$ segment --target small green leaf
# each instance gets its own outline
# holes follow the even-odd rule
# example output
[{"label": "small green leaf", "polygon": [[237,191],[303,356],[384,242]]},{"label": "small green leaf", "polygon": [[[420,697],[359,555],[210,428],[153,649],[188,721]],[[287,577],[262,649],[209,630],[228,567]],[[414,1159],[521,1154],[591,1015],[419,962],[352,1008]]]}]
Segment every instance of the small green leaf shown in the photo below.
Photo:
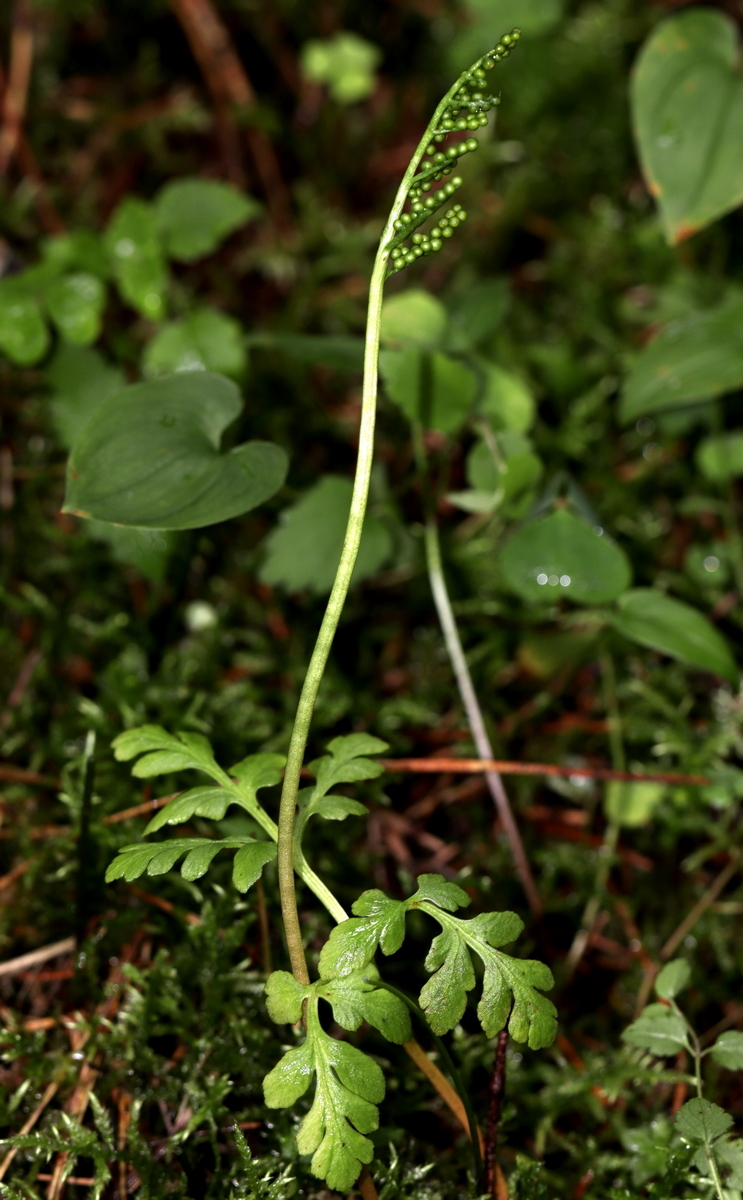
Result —
[{"label": "small green leaf", "polygon": [[[418,877],[416,893],[407,902],[408,906],[412,907],[422,900],[428,900],[448,912],[454,912],[459,908],[469,905],[471,901],[466,892],[456,884],[447,881],[441,876],[437,874],[423,874]],[[519,923],[519,930],[506,940],[512,940],[523,927],[523,923]],[[499,914],[505,917],[514,917],[516,914]]]},{"label": "small green leaf", "polygon": [[111,260],[113,272],[122,296],[127,301],[144,316],[152,320],[161,320],[165,314],[165,294],[168,284],[168,275],[158,231],[157,218],[153,207],[140,199],[129,196],[117,208],[105,233],[105,244]]},{"label": "small green leaf", "polygon": [[733,1124],[733,1118],[719,1106],[705,1099],[695,1098],[683,1104],[676,1117],[676,1128],[681,1137],[694,1141],[710,1143],[727,1132]]},{"label": "small green leaf", "polygon": [[12,279],[0,281],[0,351],[17,366],[29,366],[39,361],[46,354],[50,340],[47,326],[38,303],[33,296],[26,294],[15,285]]},{"label": "small green leaf", "polygon": [[406,904],[389,898],[377,888],[364,892],[354,904],[352,910],[356,915],[335,927],[321,951],[319,962],[319,971],[323,979],[347,975],[366,966],[371,960],[379,944],[386,955],[392,954],[400,948],[405,936],[405,924]]},{"label": "small green leaf", "polygon": [[238,321],[214,309],[202,309],[191,313],[181,320],[165,324],[147,345],[143,358],[143,373],[150,379],[160,375],[188,371],[209,371],[239,379],[244,375],[247,363],[244,332]]},{"label": "small green leaf", "polygon": [[327,84],[334,100],[341,104],[351,104],[367,98],[373,91],[376,83],[374,71],[381,58],[381,50],[355,33],[342,31],[325,40],[313,39],[302,47],[300,58],[302,71],[307,78],[315,82]]},{"label": "small green leaf", "polygon": [[313,1046],[307,1040],[303,1045],[286,1053],[277,1065],[263,1080],[264,1099],[269,1108],[290,1107],[306,1092],[312,1080],[314,1068]]},{"label": "small green leaf", "polygon": [[622,1039],[629,1044],[649,1051],[659,1057],[674,1055],[682,1048],[688,1049],[688,1038],[685,1026],[681,1018],[669,1007],[659,1004],[651,1004],[644,1009],[640,1017],[623,1031]]},{"label": "small green leaf", "polygon": [[168,183],[157,193],[154,203],[157,224],[167,255],[181,261],[193,261],[215,250],[224,239],[245,223],[260,214],[261,206],[251,197],[243,194],[230,184],[201,178],[181,178]]},{"label": "small green leaf", "polygon": [[717,674],[735,683],[739,676],[738,668],[723,637],[700,612],[654,588],[642,588],[630,590],[618,599],[618,610],[609,615],[611,622],[618,631],[630,639],[675,658],[691,666]]},{"label": "small green leaf", "polygon": [[234,885],[239,892],[244,893],[259,879],[266,864],[273,861],[277,855],[277,844],[273,842],[260,841],[251,844],[247,844],[238,850],[234,858],[232,879]]},{"label": "small green leaf", "polygon": [[510,287],[507,275],[495,278],[485,279],[467,288],[452,304],[450,317],[452,349],[463,350],[470,350],[489,337],[501,324],[508,310],[510,302]]},{"label": "small green leaf", "polygon": [[[444,928],[440,934],[434,939],[424,964],[427,971],[433,972],[432,977],[422,988],[419,999],[422,1007],[434,1032],[440,1034],[447,1032],[458,1023],[465,1011],[467,1000],[467,992],[475,986],[476,979],[467,944],[455,929]],[[510,1007],[510,998],[506,1016]]]},{"label": "small green leaf", "polygon": [[699,445],[696,455],[697,466],[707,479],[715,483],[727,483],[732,479],[743,475],[743,432],[723,434],[707,438]]},{"label": "small green leaf", "polygon": [[52,417],[56,431],[66,449],[71,449],[77,437],[98,406],[125,386],[126,381],[121,369],[110,364],[95,350],[85,347],[61,344],[46,371],[46,376],[53,389],[51,400]]},{"label": "small green leaf", "polygon": [[98,406],[77,440],[68,464],[65,511],[116,523],[147,528],[179,529],[198,528],[235,517],[263,503],[283,485],[287,467],[285,451],[271,443],[255,441],[240,444],[223,455],[219,449],[222,434],[241,412],[241,400],[234,384],[220,376],[201,372],[185,373],[130,386]]},{"label": "small green leaf", "polygon": [[580,603],[593,604],[609,601],[621,594],[631,583],[630,565],[623,551],[603,533],[599,533],[566,509],[558,509],[552,513],[517,530],[504,545],[500,557],[500,567],[507,583],[526,600],[552,604],[560,598],[569,598]]},{"label": "small green leaf", "polygon": [[734,21],[720,12],[695,8],[668,19],[655,28],[641,50],[633,75],[631,92],[633,117],[642,168],[650,190],[658,202],[668,242],[678,243],[743,202],[743,85],[739,65],[739,41]]},{"label": "small green leaf", "polygon": [[[280,523],[265,540],[267,554],[259,573],[262,582],[285,587],[292,591],[308,589],[321,595],[330,591],[340,559],[351,502],[353,486],[351,480],[338,476],[328,475],[323,477],[294,505],[282,513]],[[394,551],[392,537],[385,523],[371,514],[367,514],[352,580],[355,584],[377,573]]]},{"label": "small green leaf", "polygon": [[421,289],[413,288],[402,292],[384,301],[381,320],[381,342],[401,347],[415,346],[431,350],[440,346],[448,324],[448,316],[442,304],[431,294]]},{"label": "small green leaf", "polygon": [[640,415],[674,409],[731,391],[743,385],[743,301],[735,298],[716,308],[696,312],[668,324],[639,354],[625,382],[620,405],[620,418],[625,423],[635,422]]},{"label": "small green leaf", "polygon": [[157,750],[183,750],[183,745],[178,738],[168,732],[160,726],[148,724],[124,732],[116,737],[112,742],[115,758],[119,761],[128,761],[141,754]]},{"label": "small green leaf", "polygon": [[103,311],[106,299],[106,289],[100,279],[90,273],[79,272],[66,275],[52,282],[47,289],[44,297],[49,315],[62,336],[67,342],[76,345],[88,345],[96,340],[101,330]]},{"label": "small green leaf", "polygon": [[727,1188],[743,1189],[743,1140],[736,1139],[729,1141],[718,1141],[714,1147],[714,1155],[717,1162],[727,1169],[725,1176],[725,1184]]},{"label": "small green leaf", "polygon": [[536,414],[536,404],[532,393],[521,377],[494,364],[482,361],[481,365],[484,372],[484,389],[478,405],[479,411],[498,429],[524,434],[532,427]]},{"label": "small green leaf", "polygon": [[681,959],[668,962],[658,974],[654,985],[656,993],[661,999],[671,1000],[687,987],[691,977],[691,971],[688,961]]},{"label": "small green leaf", "polygon": [[411,421],[420,421],[425,428],[448,434],[458,431],[471,414],[478,387],[478,381],[473,371],[463,363],[445,354],[424,352],[413,346],[400,350],[385,350],[380,353],[379,366],[387,393]]},{"label": "small green leaf", "polygon": [[726,1031],[720,1035],[711,1050],[712,1057],[721,1066],[729,1070],[743,1070],[743,1033],[738,1031]]},{"label": "small green leaf", "polygon": [[315,776],[317,781],[313,793],[316,798],[326,794],[333,786],[342,783],[358,782],[379,777],[384,771],[382,765],[369,759],[365,755],[382,753],[390,747],[386,742],[367,734],[354,734],[335,738],[328,745],[329,754],[308,763],[308,770]]},{"label": "small green leaf", "polygon": [[284,971],[275,971],[270,974],[266,983],[266,999],[269,1016],[276,1024],[293,1024],[300,1020],[303,1002],[311,990],[308,985],[304,985],[295,980],[291,973]]},{"label": "small green leaf", "polygon": [[642,827],[650,822],[656,810],[666,795],[667,790],[664,785],[650,782],[638,783],[611,781],[606,786],[604,797],[604,812],[609,819],[617,821],[624,827],[633,828]]},{"label": "small green leaf", "polygon": [[144,837],[167,825],[184,824],[194,816],[198,816],[214,820],[222,820],[230,803],[234,803],[238,800],[234,793],[223,788],[210,786],[193,788],[183,793],[163,807],[150,821],[143,832]]},{"label": "small green leaf", "polygon": [[409,1013],[404,1003],[390,992],[379,986],[373,965],[369,964],[364,970],[315,984],[317,995],[331,1004],[335,1021],[344,1028],[355,1031],[364,1020],[376,1028],[391,1042],[401,1044],[411,1039],[412,1033]]}]

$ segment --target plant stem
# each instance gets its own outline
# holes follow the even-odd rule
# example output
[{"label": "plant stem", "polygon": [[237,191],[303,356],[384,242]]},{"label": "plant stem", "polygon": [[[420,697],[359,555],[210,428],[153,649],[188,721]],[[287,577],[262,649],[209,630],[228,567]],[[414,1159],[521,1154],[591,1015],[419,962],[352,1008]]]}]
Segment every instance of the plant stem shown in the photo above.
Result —
[{"label": "plant stem", "polygon": [[[694,1068],[695,1082],[698,1098],[703,1100],[703,1084],[701,1072],[701,1062],[702,1056],[701,1043],[689,1021],[673,1000],[672,1007],[674,1011],[682,1020],[688,1033],[694,1061]],[[712,1144],[705,1139],[704,1144],[708,1162],[719,1200],[725,1200],[725,1193],[723,1188],[718,1166],[714,1156]]]},{"label": "plant stem", "polygon": [[496,1159],[497,1137],[505,1085],[506,1065],[506,1052],[508,1040],[508,1030],[502,1029],[497,1038],[493,1072],[491,1079],[485,1154],[485,1185],[487,1193],[493,1196],[497,1196],[496,1169]]},{"label": "plant stem", "polygon": [[294,875],[294,827],[300,774],[316,699],[348,591],[359,548],[368,496],[373,456],[378,380],[378,362],[383,292],[389,256],[388,246],[394,234],[394,223],[402,212],[412,180],[439,121],[460,84],[461,75],[440,102],[409,164],[399,188],[377,251],[370,283],[366,331],[359,448],[349,517],[340,562],[302,689],[290,741],[281,799],[278,833],[278,871],[282,913],[292,971],[298,982],[309,983],[297,906]]},{"label": "plant stem", "polygon": [[[427,566],[431,589],[446,647],[477,753],[481,760],[492,760],[494,756],[465,656],[447,588],[443,569],[437,523],[435,517],[429,513],[425,528],[425,543]],[[541,916],[543,908],[509,801],[499,774],[494,771],[485,771],[485,779],[508,839],[517,872],[533,915]]]}]

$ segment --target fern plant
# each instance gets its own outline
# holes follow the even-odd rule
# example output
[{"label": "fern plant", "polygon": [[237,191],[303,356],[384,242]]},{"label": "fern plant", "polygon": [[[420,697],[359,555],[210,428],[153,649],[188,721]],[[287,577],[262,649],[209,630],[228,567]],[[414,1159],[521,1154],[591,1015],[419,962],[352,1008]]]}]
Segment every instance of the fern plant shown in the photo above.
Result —
[{"label": "fern plant", "polygon": [[[352,1033],[366,1020],[393,1043],[411,1044],[409,1008],[396,991],[385,988],[374,960],[378,950],[388,956],[404,944],[407,912],[417,910],[439,925],[424,965],[430,976],[420,995],[420,1005],[435,1036],[448,1032],[459,1023],[476,980],[472,954],[485,969],[477,1016],[488,1038],[507,1028],[511,1036],[535,1049],[551,1044],[556,1030],[556,1009],[543,993],[553,987],[551,972],[541,963],[510,957],[501,948],[517,939],[524,925],[515,912],[490,913],[464,919],[455,914],[470,901],[464,890],[436,875],[422,875],[415,893],[401,901],[374,890],[364,892],[354,904],[351,917],[306,860],[302,839],[311,817],[340,821],[367,811],[360,802],[333,789],[379,777],[383,767],[373,759],[388,747],[381,740],[361,732],[330,741],[326,754],[306,766],[315,783],[300,790],[300,777],[315,702],[351,579],[359,547],[372,470],[382,299],[385,281],[422,257],[437,251],[467,217],[462,205],[449,203],[463,180],[454,173],[461,158],[478,148],[473,135],[499,100],[486,89],[489,73],[519,40],[515,29],[457,79],[438,106],[405,172],[381,239],[370,281],[359,452],[346,537],[332,591],[304,682],[287,755],[257,753],[225,769],[217,761],[206,737],[148,725],[122,733],[113,744],[119,761],[134,761],[133,776],[143,779],[196,770],[202,780],[167,803],[147,825],[145,837],[197,817],[219,821],[236,804],[254,824],[255,832],[227,838],[178,838],[125,845],[107,871],[108,881],[166,873],[178,864],[185,880],[198,880],[221,851],[233,851],[233,883],[242,893],[256,882],[267,864],[277,857],[282,914],[292,972],[274,971],[265,985],[269,1014],[278,1024],[303,1022],[305,1041],[285,1054],[263,1081],[268,1107],[290,1107],[315,1083],[314,1100],[296,1135],[300,1153],[312,1155],[311,1170],[333,1189],[348,1190],[374,1156],[368,1134],[377,1128],[386,1083],[378,1063],[348,1042],[330,1036],[323,1026],[321,1002],[329,1006],[338,1025]],[[116,516],[116,490],[99,472],[113,469],[117,428],[126,412],[120,401],[90,423],[72,453],[68,489],[77,510],[92,516],[103,495],[109,519]],[[204,505],[211,521],[258,503],[284,478],[276,465],[276,446],[248,442],[254,479],[243,500],[229,496],[230,455],[222,456],[222,478],[212,429]],[[338,923],[321,952],[318,979],[310,979],[299,921],[296,888],[297,875]],[[173,400],[174,379],[139,386],[137,401],[149,414]],[[135,474],[115,481],[127,498],[121,521],[129,520],[144,462],[137,462]],[[265,810],[257,793],[278,783],[284,773],[278,824]],[[188,494],[188,527],[198,524],[200,499]],[[213,380],[199,379],[207,411]],[[205,433],[208,419],[194,408],[192,418]],[[158,439],[177,420],[159,420]],[[368,1177],[361,1183],[366,1195],[376,1195]],[[157,496],[157,514],[163,511],[164,496]],[[140,503],[136,520],[147,525]],[[225,413],[229,401],[217,386]],[[168,517],[168,527],[177,528],[178,517]]]}]

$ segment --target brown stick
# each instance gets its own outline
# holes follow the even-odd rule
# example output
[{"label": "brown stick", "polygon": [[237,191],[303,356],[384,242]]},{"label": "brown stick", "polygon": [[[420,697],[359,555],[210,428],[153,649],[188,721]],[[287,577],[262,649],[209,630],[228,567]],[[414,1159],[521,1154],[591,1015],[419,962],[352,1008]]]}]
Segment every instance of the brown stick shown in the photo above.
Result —
[{"label": "brown stick", "polygon": [[740,852],[732,852],[730,862],[720,873],[661,948],[659,957],[663,960],[670,959],[674,952],[702,915],[713,904],[724,888],[740,867]]},{"label": "brown stick", "polygon": [[380,759],[381,764],[386,770],[396,772],[473,774],[495,772],[504,775],[571,777],[575,776],[601,780],[619,780],[631,782],[657,782],[703,786],[711,782],[706,776],[669,772],[637,773],[603,768],[563,766],[552,764],[515,762],[511,761],[430,757],[422,758]]},{"label": "brown stick", "polygon": [[374,1183],[370,1173],[368,1167],[364,1165],[358,1180],[357,1185],[363,1200],[378,1200],[378,1194]]},{"label": "brown stick", "polygon": [[[472,1138],[467,1114],[461,1098],[443,1074],[414,1038],[403,1044],[403,1048],[412,1060],[427,1077],[458,1121],[469,1138]],[[481,1151],[484,1147],[482,1133],[478,1130],[480,1141]]]},{"label": "brown stick", "polygon": [[496,1151],[498,1130],[502,1103],[505,1087],[506,1065],[506,1050],[508,1042],[508,1032],[504,1029],[499,1033],[496,1045],[493,1073],[491,1078],[487,1128],[484,1156],[485,1184],[486,1191],[492,1196],[498,1198],[498,1182],[496,1176]]},{"label": "brown stick", "polygon": [[[59,1085],[54,1082],[48,1085],[41,1099],[19,1132],[19,1137],[28,1134],[58,1090]],[[0,1180],[3,1179],[17,1152],[18,1147],[13,1147],[9,1151],[0,1165]]]},{"label": "brown stick", "polygon": [[76,945],[76,938],[69,937],[19,956],[0,964],[0,977],[8,977],[42,964],[55,957],[73,952]]},{"label": "brown stick", "polygon": [[0,781],[16,782],[55,788],[60,787],[60,781],[52,777],[40,774],[9,764],[0,764]]},{"label": "brown stick", "polygon": [[145,814],[153,812],[163,807],[181,793],[174,793],[167,796],[149,800],[135,806],[107,816],[102,819],[102,824],[111,824],[120,822]]},{"label": "brown stick", "polygon": [[10,44],[10,59],[7,84],[3,107],[3,123],[0,132],[0,176],[4,175],[17,148],[25,114],[33,60],[34,42],[31,7],[28,0],[16,0],[13,16]]}]

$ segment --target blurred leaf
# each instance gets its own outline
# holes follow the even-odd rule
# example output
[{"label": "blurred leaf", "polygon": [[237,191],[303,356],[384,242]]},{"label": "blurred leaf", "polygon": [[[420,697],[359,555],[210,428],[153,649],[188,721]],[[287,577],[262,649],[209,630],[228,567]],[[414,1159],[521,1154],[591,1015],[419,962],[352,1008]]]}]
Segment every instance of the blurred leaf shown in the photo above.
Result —
[{"label": "blurred leaf", "polygon": [[611,613],[610,619],[615,628],[626,637],[690,665],[719,675],[735,683],[740,674],[724,638],[705,617],[695,609],[653,588],[640,588],[629,591],[617,600],[618,610]]},{"label": "blurred leaf", "polygon": [[629,1044],[649,1051],[659,1057],[664,1057],[677,1054],[680,1049],[689,1048],[687,1031],[681,1017],[669,1007],[659,1004],[651,1004],[644,1009],[640,1017],[623,1031],[622,1039]]},{"label": "blurred leaf", "polygon": [[15,278],[0,281],[0,351],[17,366],[29,366],[39,361],[47,351],[50,339],[48,329],[39,305],[33,296],[26,294],[18,285]]},{"label": "blurred leaf", "polygon": [[681,1136],[690,1140],[710,1143],[727,1132],[733,1124],[733,1118],[719,1106],[704,1099],[695,1098],[683,1104],[676,1117],[676,1129]]},{"label": "blurred leaf", "polygon": [[725,483],[736,477],[743,475],[743,432],[734,432],[707,438],[702,441],[697,450],[696,461],[701,472],[709,481],[717,483]]},{"label": "blurred leaf", "polygon": [[484,389],[478,405],[479,411],[498,429],[521,433],[526,433],[533,425],[536,414],[536,406],[532,393],[520,377],[495,365],[480,360],[484,373]]},{"label": "blurred leaf", "polygon": [[531,523],[516,531],[505,543],[498,562],[507,584],[526,599],[545,603],[566,597],[583,604],[603,603],[614,599],[629,586],[631,580],[630,565],[622,550],[604,534],[599,535],[582,520],[562,507],[548,516]]},{"label": "blurred leaf", "polygon": [[125,378],[121,369],[108,363],[99,352],[88,348],[60,345],[45,373],[54,390],[50,402],[55,428],[65,448],[70,449],[84,425],[98,406],[125,386]]},{"label": "blurred leaf", "polygon": [[160,529],[198,528],[240,515],[264,502],[283,485],[288,464],[284,450],[270,442],[244,442],[223,455],[219,449],[222,432],[239,416],[242,405],[236,385],[220,376],[199,372],[181,374],[127,387],[98,407],[77,439],[68,464],[65,510],[121,524]]},{"label": "blurred leaf", "polygon": [[724,1182],[727,1188],[743,1189],[743,1140],[739,1139],[718,1141],[714,1147],[714,1155],[717,1162],[728,1169]]},{"label": "blurred leaf", "polygon": [[510,285],[507,276],[501,276],[496,278],[486,279],[472,285],[452,303],[450,313],[451,349],[466,350],[474,348],[491,335],[501,324],[508,310],[510,302]]},{"label": "blurred leaf", "polygon": [[448,325],[448,316],[442,304],[426,290],[413,288],[397,294],[386,300],[382,306],[381,329],[381,343],[400,347],[415,346],[427,349],[435,349],[440,346]]},{"label": "blurred leaf", "polygon": [[[353,489],[351,479],[329,475],[322,478],[292,506],[281,514],[280,523],[265,540],[267,554],[258,575],[263,582],[297,591],[307,588],[318,594],[329,593],[340,560]],[[393,541],[386,524],[367,512],[352,581],[356,583],[377,573],[392,554]]]},{"label": "blurred leaf", "polygon": [[656,993],[660,998],[668,1000],[673,999],[688,986],[691,978],[691,969],[687,960],[677,959],[666,964],[656,977],[654,985]]},{"label": "blurred leaf", "polygon": [[364,99],[373,93],[376,82],[374,72],[381,58],[381,51],[371,43],[351,32],[339,32],[331,38],[323,40],[313,39],[302,47],[300,58],[302,73],[313,82],[327,84],[333,99],[342,104],[353,103]]},{"label": "blurred leaf", "polygon": [[738,36],[734,22],[722,13],[696,8],[664,21],[653,31],[640,52],[633,75],[631,92],[634,125],[642,168],[650,190],[658,202],[668,242],[676,244],[743,202],[743,80],[740,76]]},{"label": "blurred leaf", "polygon": [[268,350],[310,365],[317,365],[349,370],[362,370],[364,355],[364,339],[354,337],[262,332],[249,333],[246,340],[248,346]]},{"label": "blurred leaf", "polygon": [[175,535],[167,530],[127,527],[96,520],[90,520],[83,526],[90,537],[105,542],[108,546],[112,557],[115,561],[133,566],[139,573],[155,583],[162,583],[165,578],[168,564],[175,545]]},{"label": "blurred leaf", "polygon": [[743,1070],[743,1032],[730,1030],[722,1033],[717,1039],[711,1051],[712,1056],[719,1065],[730,1070]]},{"label": "blurred leaf", "polygon": [[261,206],[251,197],[245,195],[228,183],[199,178],[180,178],[167,183],[158,193],[154,201],[154,211],[165,251],[169,257],[182,261],[193,261],[215,250],[224,239],[249,220],[261,214]]},{"label": "blurred leaf", "polygon": [[76,345],[88,345],[97,339],[101,330],[103,309],[106,301],[106,289],[100,279],[89,273],[79,272],[65,275],[51,283],[45,294],[46,305],[53,322],[65,340]]},{"label": "blurred leaf", "polygon": [[380,353],[380,369],[388,396],[401,407],[408,419],[421,421],[425,428],[451,434],[458,430],[470,414],[477,390],[477,379],[470,368],[447,355],[436,353],[428,355],[412,346],[402,350],[387,350]]},{"label": "blurred leaf", "polygon": [[204,370],[239,378],[244,374],[247,361],[244,334],[240,323],[233,318],[213,309],[201,309],[193,312],[181,320],[168,323],[160,329],[146,347],[143,358],[143,373],[152,378],[163,374],[196,370]]},{"label": "blurred leaf", "polygon": [[463,70],[483,53],[483,49],[495,45],[503,34],[518,26],[525,35],[537,36],[546,33],[556,25],[563,12],[564,0],[467,0],[472,19],[468,27],[455,35],[451,42],[449,58],[454,71]]},{"label": "blurred leaf", "polygon": [[607,818],[617,821],[624,827],[641,827],[649,823],[666,792],[665,785],[649,782],[634,783],[623,781],[610,781],[606,786],[604,802],[604,810]]},{"label": "blurred leaf", "polygon": [[620,419],[626,424],[647,413],[654,413],[725,393],[743,385],[743,300],[736,299],[714,309],[694,313],[667,326],[645,347],[636,360],[624,385],[620,406]]},{"label": "blurred leaf", "polygon": [[123,200],[116,210],[106,230],[105,242],[110,258],[114,275],[123,298],[133,306],[140,314],[153,320],[161,320],[165,314],[165,294],[168,284],[168,275],[159,234],[156,212],[153,206],[140,199],[130,196]]},{"label": "blurred leaf", "polygon": [[110,278],[110,262],[101,236],[91,230],[79,229],[63,235],[50,237],[42,241],[41,250],[45,260],[55,264],[60,270],[77,270],[93,275],[102,280]]}]

